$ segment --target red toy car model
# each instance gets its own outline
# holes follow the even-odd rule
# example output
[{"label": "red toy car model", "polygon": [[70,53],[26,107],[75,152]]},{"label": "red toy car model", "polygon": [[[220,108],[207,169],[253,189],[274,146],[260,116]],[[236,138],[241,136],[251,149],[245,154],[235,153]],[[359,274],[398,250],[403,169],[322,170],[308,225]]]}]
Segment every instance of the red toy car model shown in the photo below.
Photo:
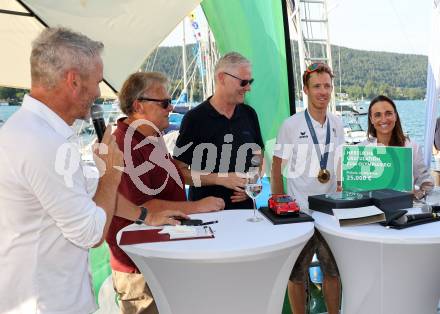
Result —
[{"label": "red toy car model", "polygon": [[283,215],[295,213],[299,213],[300,209],[296,202],[288,195],[284,194],[274,194],[269,198],[268,203],[269,207],[275,214],[279,215]]}]

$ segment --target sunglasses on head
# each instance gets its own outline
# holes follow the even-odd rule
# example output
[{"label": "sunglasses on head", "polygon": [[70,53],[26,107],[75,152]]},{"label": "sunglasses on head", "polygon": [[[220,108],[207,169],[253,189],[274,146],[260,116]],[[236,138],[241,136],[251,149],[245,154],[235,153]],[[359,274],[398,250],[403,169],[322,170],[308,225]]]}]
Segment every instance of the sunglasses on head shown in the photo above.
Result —
[{"label": "sunglasses on head", "polygon": [[225,72],[224,72],[225,74],[234,78],[240,81],[240,86],[243,87],[247,86],[248,84],[251,85],[254,81],[254,79],[253,78],[249,80],[244,80],[229,73]]},{"label": "sunglasses on head", "polygon": [[171,99],[156,99],[144,97],[138,97],[137,100],[142,102],[143,101],[147,101],[156,102],[160,107],[164,109],[169,108],[167,107],[171,105]]},{"label": "sunglasses on head", "polygon": [[307,73],[311,73],[317,70],[319,70],[317,69],[325,64],[321,62],[315,62],[317,63],[313,63],[308,66],[306,70]]}]

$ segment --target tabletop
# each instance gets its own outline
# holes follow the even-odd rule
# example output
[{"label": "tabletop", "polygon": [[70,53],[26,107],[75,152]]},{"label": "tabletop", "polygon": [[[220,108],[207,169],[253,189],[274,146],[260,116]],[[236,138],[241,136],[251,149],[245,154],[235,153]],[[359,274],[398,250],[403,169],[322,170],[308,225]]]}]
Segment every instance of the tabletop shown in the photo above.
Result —
[{"label": "tabletop", "polygon": [[[210,225],[214,232],[215,238],[211,239],[197,239],[127,245],[123,245],[124,250],[150,257],[156,257],[180,259],[203,259],[237,257],[243,257],[272,252],[293,246],[310,238],[314,231],[314,225],[310,222],[278,225],[274,225],[259,213],[256,213],[264,218],[261,222],[249,222],[245,220],[253,215],[252,210],[227,210],[218,212],[190,215],[191,218],[206,221],[218,220],[218,223]],[[117,236],[118,242],[123,231],[148,229],[155,228],[148,226],[140,226],[133,224],[126,227],[119,232]]]},{"label": "tabletop", "polygon": [[[340,227],[338,222],[334,216],[315,211],[314,211],[312,215],[315,220],[316,227],[321,231],[338,236],[363,241],[403,244],[432,243],[440,243],[440,222],[434,222],[398,230],[383,226],[377,223],[366,225],[344,227]],[[421,209],[416,208],[407,210],[412,213],[420,212]]]}]

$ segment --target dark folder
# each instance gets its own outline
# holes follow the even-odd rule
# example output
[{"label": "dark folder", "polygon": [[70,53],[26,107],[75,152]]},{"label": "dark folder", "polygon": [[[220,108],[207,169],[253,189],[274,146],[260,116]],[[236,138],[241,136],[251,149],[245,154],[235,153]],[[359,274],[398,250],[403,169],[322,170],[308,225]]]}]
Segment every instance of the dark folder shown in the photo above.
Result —
[{"label": "dark folder", "polygon": [[208,234],[205,236],[190,237],[184,238],[180,238],[170,239],[170,234],[162,234],[158,233],[163,229],[149,229],[147,230],[125,231],[122,233],[119,245],[126,245],[144,243],[161,242],[176,241],[180,240],[201,239],[209,239],[214,238],[214,234]]}]

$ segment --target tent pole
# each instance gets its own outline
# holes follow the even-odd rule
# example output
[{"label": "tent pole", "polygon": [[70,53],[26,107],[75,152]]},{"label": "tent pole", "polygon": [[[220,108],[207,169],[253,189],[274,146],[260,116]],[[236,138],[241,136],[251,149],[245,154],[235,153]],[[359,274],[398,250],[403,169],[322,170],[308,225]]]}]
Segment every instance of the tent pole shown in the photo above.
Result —
[{"label": "tent pole", "polygon": [[289,99],[290,113],[292,115],[296,113],[295,98],[295,90],[293,74],[293,68],[291,50],[290,34],[289,30],[288,19],[287,7],[286,0],[281,0],[282,11],[283,15],[284,36],[285,42],[286,64],[287,68],[288,88]]},{"label": "tent pole", "polygon": [[[15,14],[18,15],[31,16],[38,20],[41,24],[47,28],[49,25],[45,22],[37,15],[21,0],[16,0],[19,4],[23,6],[29,13],[17,12],[15,13],[22,13],[20,14]],[[119,92],[104,78],[103,81],[116,95]],[[9,11],[12,12],[14,11]]]},{"label": "tent pole", "polygon": [[30,17],[31,16],[38,20],[43,26],[48,27],[49,27],[47,23],[45,22],[29,8],[24,2],[20,0],[15,0],[30,13]]},{"label": "tent pole", "polygon": [[8,10],[0,9],[0,14],[4,14],[20,16],[34,17],[35,16],[31,14],[26,12],[21,12]]}]

